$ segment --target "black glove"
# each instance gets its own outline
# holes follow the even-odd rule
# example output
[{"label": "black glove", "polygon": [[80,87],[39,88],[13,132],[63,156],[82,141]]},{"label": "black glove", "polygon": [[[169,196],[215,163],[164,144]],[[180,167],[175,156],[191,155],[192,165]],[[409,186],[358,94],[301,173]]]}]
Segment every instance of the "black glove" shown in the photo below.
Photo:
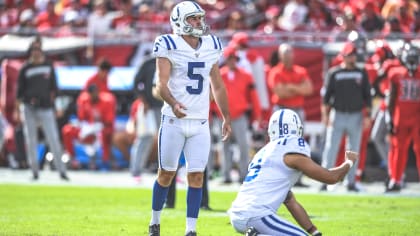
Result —
[{"label": "black glove", "polygon": [[311,236],[322,236],[322,233],[320,232],[316,232],[316,233]]},{"label": "black glove", "polygon": [[393,121],[391,116],[389,112],[386,112],[385,115],[385,121],[388,133],[393,135],[394,133],[395,135],[395,129]]}]

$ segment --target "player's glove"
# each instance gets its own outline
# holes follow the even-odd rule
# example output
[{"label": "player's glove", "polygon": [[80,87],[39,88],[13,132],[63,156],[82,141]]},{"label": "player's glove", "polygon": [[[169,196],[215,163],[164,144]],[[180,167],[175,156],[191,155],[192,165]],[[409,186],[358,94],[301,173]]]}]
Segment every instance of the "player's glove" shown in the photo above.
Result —
[{"label": "player's glove", "polygon": [[313,236],[322,236],[322,233],[317,231],[313,234],[311,235]]},{"label": "player's glove", "polygon": [[389,111],[385,112],[385,121],[388,133],[393,134],[395,134],[395,129],[394,124],[392,120],[392,118],[389,112],[387,112]]}]

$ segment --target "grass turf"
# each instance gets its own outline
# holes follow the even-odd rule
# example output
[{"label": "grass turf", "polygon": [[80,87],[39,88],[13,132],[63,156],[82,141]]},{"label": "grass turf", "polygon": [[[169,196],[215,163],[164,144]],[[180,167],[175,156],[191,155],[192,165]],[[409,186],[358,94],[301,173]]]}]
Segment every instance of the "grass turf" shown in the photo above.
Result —
[{"label": "grass turf", "polygon": [[[14,236],[33,235],[147,235],[148,226],[151,210],[151,189],[71,187],[55,186],[5,185],[0,185],[0,235]],[[364,235],[420,235],[420,199],[412,197],[351,195],[309,194],[296,194],[297,198],[306,209],[317,227],[326,235]],[[200,211],[197,229],[199,235],[206,236],[241,235],[236,233],[230,225],[226,212],[235,196],[236,192],[211,192],[210,200],[213,211]],[[164,209],[161,218],[161,232],[162,236],[171,235],[183,235],[185,224],[185,191],[179,190],[177,196],[176,209]],[[284,207],[280,207],[279,214],[294,222]]]}]

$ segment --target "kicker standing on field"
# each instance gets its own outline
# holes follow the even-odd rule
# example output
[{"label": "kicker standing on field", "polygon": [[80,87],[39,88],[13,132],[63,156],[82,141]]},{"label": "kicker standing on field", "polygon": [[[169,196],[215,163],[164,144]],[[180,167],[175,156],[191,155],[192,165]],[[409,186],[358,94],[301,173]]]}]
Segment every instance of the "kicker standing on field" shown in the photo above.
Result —
[{"label": "kicker standing on field", "polygon": [[165,201],[172,178],[175,176],[181,151],[185,154],[188,184],[187,201],[186,235],[191,236],[196,235],[196,226],[202,195],[203,173],[207,163],[210,150],[210,134],[208,118],[209,116],[210,84],[215,100],[223,114],[222,134],[225,141],[231,134],[230,116],[228,108],[226,90],[219,73],[218,61],[222,53],[222,47],[219,39],[212,35],[206,35],[208,28],[204,20],[205,12],[197,3],[190,1],[179,2],[173,9],[170,21],[174,34],[160,35],[155,41],[153,54],[157,59],[157,91],[164,101],[159,137],[158,158],[159,165],[158,176],[153,188],[152,216],[149,228],[149,236],[160,236],[160,217],[163,205]]},{"label": "kicker standing on field", "polygon": [[22,118],[24,130],[24,134],[27,152],[33,175],[33,179],[37,181],[39,174],[39,168],[37,148],[38,142],[38,124],[40,124],[49,146],[53,153],[56,168],[60,173],[60,177],[65,180],[68,180],[64,163],[62,161],[62,148],[58,131],[56,118],[54,112],[54,99],[57,91],[55,70],[51,62],[47,61],[41,47],[41,41],[34,41],[30,46],[28,52],[28,59],[19,72],[18,82],[17,101]]},{"label": "kicker standing on field", "polygon": [[[248,173],[240,190],[229,211],[231,223],[236,230],[248,236],[261,235],[308,235],[322,235],[313,224],[305,210],[295,198],[291,190],[302,174],[324,183],[333,184],[341,181],[357,160],[358,154],[350,151],[346,151],[346,160],[341,166],[330,169],[323,168],[310,159],[310,148],[307,142],[302,138],[303,132],[303,126],[297,113],[289,109],[281,109],[272,114],[269,122],[268,133],[270,140],[254,157],[248,168]],[[296,221],[305,231],[276,214],[281,204],[285,205]]]}]

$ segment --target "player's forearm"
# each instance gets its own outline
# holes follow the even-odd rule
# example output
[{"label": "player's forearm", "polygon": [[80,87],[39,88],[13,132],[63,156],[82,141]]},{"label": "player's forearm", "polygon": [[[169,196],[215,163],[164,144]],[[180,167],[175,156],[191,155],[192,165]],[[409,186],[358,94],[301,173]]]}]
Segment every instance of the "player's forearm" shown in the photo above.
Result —
[{"label": "player's forearm", "polygon": [[312,227],[313,225],[305,209],[293,198],[295,200],[289,201],[289,202],[285,204],[288,210],[294,218],[299,225],[304,229],[306,230]]},{"label": "player's forearm", "polygon": [[225,121],[227,120],[230,121],[230,115],[228,101],[226,90],[225,91],[224,87],[219,87],[221,88],[214,89],[213,92],[215,101],[219,108]]},{"label": "player's forearm", "polygon": [[313,90],[313,88],[312,84],[309,80],[305,80],[305,81],[298,85],[297,88],[296,92],[301,95],[303,96],[307,96],[312,94]]},{"label": "player's forearm", "polygon": [[329,170],[331,173],[330,177],[326,183],[329,184],[334,184],[340,181],[342,181],[350,169],[352,165],[353,164],[349,165],[348,162],[344,162],[344,163],[337,167],[329,169]]},{"label": "player's forearm", "polygon": [[277,84],[274,89],[274,93],[281,99],[285,99],[289,98],[293,96],[295,96],[295,94],[291,89],[286,86],[288,85],[281,84]]},{"label": "player's forearm", "polygon": [[163,100],[164,101],[172,107],[177,103],[179,102],[174,98],[169,89],[167,86],[168,85],[158,84],[157,87],[157,93]]}]

